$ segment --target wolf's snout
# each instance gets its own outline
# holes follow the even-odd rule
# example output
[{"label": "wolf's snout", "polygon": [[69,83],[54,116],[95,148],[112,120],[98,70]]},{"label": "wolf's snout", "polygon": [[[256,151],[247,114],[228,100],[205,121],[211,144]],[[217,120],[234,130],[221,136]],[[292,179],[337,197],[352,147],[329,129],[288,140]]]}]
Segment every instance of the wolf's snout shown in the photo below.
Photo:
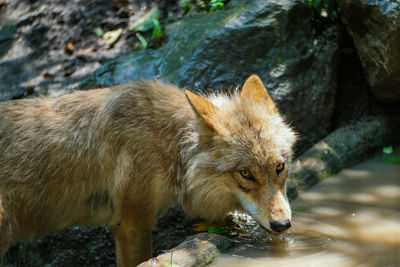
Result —
[{"label": "wolf's snout", "polygon": [[291,227],[291,223],[290,220],[286,220],[282,221],[274,221],[270,223],[270,228],[275,232],[282,232],[286,230]]}]

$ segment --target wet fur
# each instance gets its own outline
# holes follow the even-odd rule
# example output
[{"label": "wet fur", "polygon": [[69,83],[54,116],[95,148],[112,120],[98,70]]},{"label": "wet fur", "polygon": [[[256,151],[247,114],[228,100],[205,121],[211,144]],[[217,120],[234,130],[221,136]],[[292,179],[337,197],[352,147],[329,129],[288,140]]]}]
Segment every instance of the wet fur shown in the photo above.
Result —
[{"label": "wet fur", "polygon": [[[188,214],[212,219],[225,216],[229,211],[246,209],[262,223],[283,213],[280,202],[273,199],[277,190],[283,194],[286,169],[283,177],[276,177],[275,163],[292,158],[291,148],[295,139],[294,134],[284,122],[266,91],[259,96],[253,94],[215,95],[205,98],[199,96],[198,103],[190,97],[196,97],[173,86],[155,81],[144,81],[89,91],[78,91],[56,98],[37,98],[0,103],[0,201],[0,258],[10,242],[23,242],[51,232],[55,232],[70,226],[107,224],[117,239],[117,262],[120,267],[137,264],[151,256],[151,232],[158,216],[177,200]],[[257,183],[250,183],[238,175],[240,168],[249,168],[257,178]],[[252,204],[265,208],[249,210]],[[249,84],[247,91],[255,91]],[[6,239],[8,233],[12,238]]]}]

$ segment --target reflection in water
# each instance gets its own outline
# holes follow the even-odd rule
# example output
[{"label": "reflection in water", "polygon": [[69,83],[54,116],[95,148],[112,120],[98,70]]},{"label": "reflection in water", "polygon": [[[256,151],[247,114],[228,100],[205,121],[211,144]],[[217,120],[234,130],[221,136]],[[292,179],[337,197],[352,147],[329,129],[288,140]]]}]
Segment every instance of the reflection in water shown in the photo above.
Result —
[{"label": "reflection in water", "polygon": [[239,245],[228,255],[222,255],[212,266],[287,266],[291,265],[296,266],[400,266],[400,165],[382,163],[377,159],[373,159],[341,172],[337,175],[328,178],[308,192],[302,194],[292,205],[294,212],[292,229],[283,235],[277,236],[271,236],[258,228],[247,239],[243,237],[237,241]]}]

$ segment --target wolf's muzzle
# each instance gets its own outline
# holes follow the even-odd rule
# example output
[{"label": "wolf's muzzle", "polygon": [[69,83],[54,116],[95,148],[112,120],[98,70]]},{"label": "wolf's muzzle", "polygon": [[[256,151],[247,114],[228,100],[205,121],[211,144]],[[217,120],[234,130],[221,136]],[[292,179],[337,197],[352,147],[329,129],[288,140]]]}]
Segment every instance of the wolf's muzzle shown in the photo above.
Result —
[{"label": "wolf's muzzle", "polygon": [[286,230],[291,227],[291,223],[290,220],[286,220],[282,221],[275,221],[270,223],[270,228],[275,232],[282,232]]}]

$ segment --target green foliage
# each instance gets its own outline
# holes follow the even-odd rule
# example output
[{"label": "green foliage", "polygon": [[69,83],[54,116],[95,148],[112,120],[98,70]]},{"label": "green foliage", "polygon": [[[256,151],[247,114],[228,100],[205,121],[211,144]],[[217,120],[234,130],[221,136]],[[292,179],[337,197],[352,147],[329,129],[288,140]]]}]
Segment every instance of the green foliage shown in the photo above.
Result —
[{"label": "green foliage", "polygon": [[196,230],[200,232],[205,232],[222,235],[229,236],[230,236],[231,231],[234,231],[234,226],[231,221],[227,220],[222,220],[224,221],[206,221],[195,224],[195,230]]},{"label": "green foliage", "polygon": [[[160,10],[156,7],[148,11],[145,15],[135,22],[128,29],[136,32],[136,35],[142,45],[137,46],[135,50],[140,50],[148,48],[157,48],[162,45],[163,37],[163,29],[160,22]],[[151,36],[149,35],[151,30]],[[165,27],[165,22],[164,25]]]},{"label": "green foliage", "polygon": [[[146,15],[147,19],[146,21],[142,21],[144,24],[138,24],[136,28],[131,28],[131,29],[136,31],[136,35],[141,45],[137,46],[135,50],[140,50],[148,48],[155,48],[160,47],[163,39],[163,32],[162,27],[159,20],[156,16],[150,16]],[[151,26],[148,22],[149,19],[151,19]],[[151,37],[149,37],[149,33],[151,29],[152,33],[151,31]],[[145,23],[146,27],[142,26],[144,25]],[[140,33],[141,31],[143,35]]]},{"label": "green foliage", "polygon": [[142,17],[129,26],[129,30],[137,32],[145,32],[149,30],[153,29],[153,19],[154,19],[158,20],[160,17],[160,11],[156,6],[149,11]]},{"label": "green foliage", "polygon": [[293,208],[294,211],[301,212],[307,210],[307,208],[302,206],[297,207]]},{"label": "green foliage", "polygon": [[384,153],[387,154],[392,154],[393,153],[393,149],[392,146],[387,146],[389,147],[384,147],[383,150]]},{"label": "green foliage", "polygon": [[394,164],[400,164],[400,155],[394,155],[390,156],[385,156],[381,158],[381,161],[385,163]]},{"label": "green foliage", "polygon": [[221,10],[225,8],[225,0],[211,0],[209,3],[210,9],[210,13],[217,10]]},{"label": "green foliage", "polygon": [[148,48],[147,47],[148,43],[144,37],[138,32],[137,31],[136,35],[139,40],[141,44],[141,46],[136,47],[136,50],[140,50]]},{"label": "green foliage", "polygon": [[96,27],[93,31],[94,35],[97,37],[101,37],[103,35],[103,31],[100,27]]},{"label": "green foliage", "polygon": [[213,226],[208,229],[208,233],[210,233],[222,235],[229,236],[230,232],[230,229],[226,227],[217,226]]},{"label": "green foliage", "polygon": [[383,163],[394,164],[400,164],[400,155],[390,155],[394,153],[394,150],[392,146],[388,146],[383,148],[383,153],[386,155],[382,157],[381,160]]},{"label": "green foliage", "polygon": [[191,0],[181,0],[179,3],[180,7],[185,14],[186,14],[195,6],[189,1]]},{"label": "green foliage", "polygon": [[152,20],[153,24],[152,38],[161,38],[163,34],[163,33],[160,23],[158,19],[154,19]]},{"label": "green foliage", "polygon": [[228,1],[229,0],[202,0],[201,3],[201,4],[205,10],[206,8],[206,10],[211,13],[218,10],[223,10],[225,7]]},{"label": "green foliage", "polygon": [[308,2],[313,8],[315,12],[320,17],[326,17],[334,20],[338,18],[340,10],[337,6],[335,0],[308,0]]}]

